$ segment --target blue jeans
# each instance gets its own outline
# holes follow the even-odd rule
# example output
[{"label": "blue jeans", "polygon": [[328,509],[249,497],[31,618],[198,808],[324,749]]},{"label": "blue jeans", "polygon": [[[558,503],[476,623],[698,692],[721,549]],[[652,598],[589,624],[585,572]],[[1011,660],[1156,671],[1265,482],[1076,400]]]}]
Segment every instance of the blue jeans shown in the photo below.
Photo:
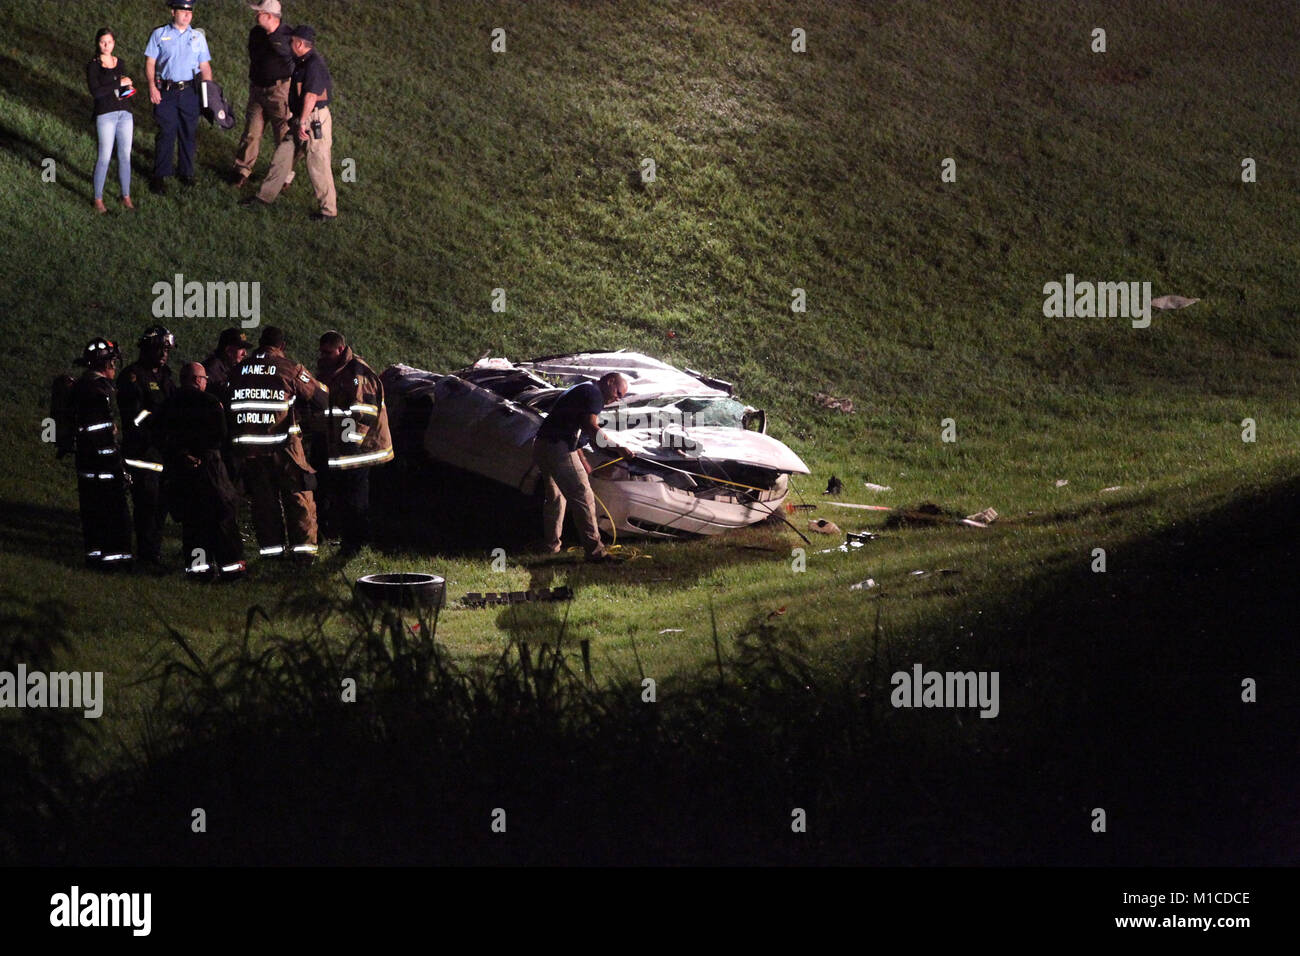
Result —
[{"label": "blue jeans", "polygon": [[116,142],[121,192],[122,196],[129,196],[131,176],[130,159],[133,135],[133,114],[128,110],[120,110],[96,116],[98,139],[98,157],[94,172],[94,199],[101,200],[111,157]]}]

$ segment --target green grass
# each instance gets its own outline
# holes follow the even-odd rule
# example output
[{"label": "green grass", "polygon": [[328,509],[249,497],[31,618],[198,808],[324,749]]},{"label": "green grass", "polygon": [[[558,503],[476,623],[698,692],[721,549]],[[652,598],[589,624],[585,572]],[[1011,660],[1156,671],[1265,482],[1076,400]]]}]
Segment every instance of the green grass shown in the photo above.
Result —
[{"label": "green grass", "polygon": [[[239,588],[195,589],[174,580],[93,577],[80,569],[74,476],[38,439],[48,380],[96,333],[131,342],[151,319],[152,284],[182,271],[188,279],[262,282],[263,322],[284,325],[301,360],[322,330],[339,327],[377,369],[397,360],[440,371],[469,363],[485,349],[519,358],[592,346],[633,348],[731,380],[814,471],[794,484],[799,499],[814,503],[831,473],[845,479],[847,500],[909,505],[928,499],[967,513],[992,505],[1004,516],[991,530],[897,531],[853,555],[809,553],[807,573],[791,573],[792,532],[768,526],[706,542],[639,545],[645,557],[613,570],[490,566],[490,548],[395,558],[367,551],[344,571],[437,569],[459,593],[574,583],[568,637],[592,639],[599,673],[634,670],[632,649],[669,683],[710,664],[709,604],[724,634],[781,607],[832,668],[843,646],[868,634],[875,608],[849,584],[873,576],[888,591],[887,633],[902,653],[948,646],[946,636],[1044,575],[1088,563],[1091,549],[1140,541],[1294,474],[1297,457],[1296,173],[1290,159],[1300,129],[1284,67],[1298,37],[1286,3],[1018,4],[995,16],[978,2],[781,6],[756,3],[313,4],[312,16],[337,84],[335,160],[355,159],[357,182],[339,184],[340,221],[314,228],[307,179],[272,209],[248,214],[223,182],[238,135],[202,127],[199,188],[155,199],[146,190],[154,123],[137,103],[135,216],[90,214],[93,133],[82,77],[96,27],[82,7],[12,0],[0,14],[1,245],[7,250],[0,301],[9,342],[0,363],[0,421],[10,446],[0,462],[3,589],[61,602],[77,635],[68,663],[108,671],[112,726],[129,740],[149,649],[169,623],[205,648],[242,623],[249,604],[280,607],[288,576],[269,574]],[[1136,331],[1125,319],[1043,319],[1041,287],[1070,271],[1082,279],[1134,279],[1203,301]],[[495,655],[510,636],[553,629],[564,608],[446,612],[439,633],[456,654]],[[242,113],[246,14],[232,4],[200,12],[218,76]],[[147,30],[162,19],[155,3],[114,4],[119,51],[138,77]],[[203,357],[226,320],[178,320],[181,359]],[[819,507],[846,530],[876,527],[878,516]],[[818,408],[816,391],[854,399],[853,415]],[[1107,27],[1109,53],[1089,53],[1089,30]],[[492,27],[508,30],[508,53],[488,53]],[[809,53],[790,53],[791,27],[808,30]],[[1240,183],[1242,157],[1257,159],[1259,182]],[[909,580],[908,571],[944,567],[962,574]],[[942,158],[957,159],[957,183],[939,181]],[[808,312],[789,311],[793,287],[807,289]],[[41,183],[42,158],[58,160],[57,183]],[[639,182],[641,158],[655,158],[657,182]],[[508,312],[489,309],[495,287],[507,289]],[[943,418],[957,421],[958,442],[940,441]],[[1258,421],[1258,441],[1240,441],[1245,417]],[[866,493],[862,479],[893,486],[888,496]]]}]

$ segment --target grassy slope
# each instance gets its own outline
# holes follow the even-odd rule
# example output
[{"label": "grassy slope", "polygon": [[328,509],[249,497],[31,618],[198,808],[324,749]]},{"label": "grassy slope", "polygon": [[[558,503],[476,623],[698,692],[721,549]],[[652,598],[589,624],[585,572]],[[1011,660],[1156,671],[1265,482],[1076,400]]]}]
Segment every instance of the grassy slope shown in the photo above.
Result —
[{"label": "grassy slope", "polygon": [[[188,632],[225,631],[252,601],[275,603],[282,582],[264,579],[240,591],[182,590],[176,582],[99,580],[78,570],[74,481],[37,440],[47,377],[93,333],[131,340],[149,320],[153,283],[182,270],[188,278],[262,281],[263,321],[286,325],[303,358],[320,329],[341,327],[377,367],[398,360],[437,369],[466,363],[486,348],[516,357],[589,345],[634,347],[733,379],[815,471],[798,488],[810,501],[834,472],[861,502],[860,478],[892,485],[891,503],[933,499],[970,512],[991,504],[1012,520],[990,532],[907,533],[876,543],[870,556],[814,555],[804,576],[789,573],[790,534],[761,530],[715,542],[644,548],[654,558],[586,580],[569,617],[573,635],[597,637],[597,658],[629,666],[629,634],[655,673],[694,668],[711,655],[705,606],[712,598],[724,630],[777,606],[830,647],[867,629],[861,597],[846,586],[869,575],[893,582],[892,631],[916,649],[1038,575],[1158,530],[1293,471],[1296,440],[1295,186],[1289,149],[1299,133],[1283,65],[1297,38],[1285,5],[1019,5],[992,21],[981,4],[811,5],[779,11],[760,3],[488,4],[315,4],[313,15],[338,85],[336,158],[355,158],[359,181],[340,185],[342,219],[333,230],[308,229],[305,188],[260,216],[243,213],[221,183],[236,136],[201,130],[202,187],[156,200],[143,189],[153,122],[137,105],[137,216],[90,216],[91,139],[81,72],[95,27],[79,6],[13,0],[0,15],[1,131],[0,243],[9,250],[0,300],[10,347],[0,361],[0,414],[12,448],[0,464],[6,547],[0,566],[5,587],[63,601],[88,640],[75,657],[127,680],[167,619]],[[1044,320],[1041,285],[1064,276],[1139,280],[1205,301],[1134,331],[1125,320]],[[490,573],[483,554],[392,561],[366,554],[347,570],[432,565],[448,573],[454,592],[526,586],[546,573]],[[442,631],[454,648],[480,654],[539,622],[493,611],[446,615]],[[232,6],[203,15],[219,76],[240,105],[245,15]],[[155,4],[122,3],[114,27],[134,75]],[[225,321],[174,320],[185,356],[199,356]],[[961,567],[943,588],[904,581],[908,569]],[[853,416],[817,408],[816,391],[854,398]],[[58,184],[41,184],[36,163],[47,155],[59,160]],[[656,159],[659,180],[642,189],[636,174],[642,156]],[[1108,28],[1109,54],[1087,52],[1091,26]],[[487,53],[489,29],[509,30],[506,56]],[[809,54],[788,51],[793,25],[809,30]],[[1259,183],[1238,181],[1242,156],[1258,160]],[[788,310],[793,286],[808,289],[808,314]],[[960,442],[940,443],[939,420],[956,419]],[[940,183],[939,161],[957,158],[958,182]],[[492,288],[507,288],[509,312],[489,311]],[[1258,420],[1259,442],[1240,442],[1239,421]],[[823,508],[846,528],[875,523]]]}]

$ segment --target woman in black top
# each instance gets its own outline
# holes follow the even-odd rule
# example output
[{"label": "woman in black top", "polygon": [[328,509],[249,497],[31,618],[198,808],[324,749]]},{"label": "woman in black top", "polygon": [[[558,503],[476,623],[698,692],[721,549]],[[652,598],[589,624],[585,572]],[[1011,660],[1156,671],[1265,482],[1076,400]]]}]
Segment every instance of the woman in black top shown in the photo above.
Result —
[{"label": "woman in black top", "polygon": [[98,143],[98,157],[94,173],[94,208],[99,213],[106,213],[102,197],[110,160],[116,143],[123,206],[129,210],[134,209],[130,196],[130,158],[133,136],[133,116],[127,104],[134,91],[130,77],[126,75],[118,58],[113,55],[116,40],[111,30],[105,28],[98,31],[96,38],[98,54],[87,66],[87,81],[94,101]]}]

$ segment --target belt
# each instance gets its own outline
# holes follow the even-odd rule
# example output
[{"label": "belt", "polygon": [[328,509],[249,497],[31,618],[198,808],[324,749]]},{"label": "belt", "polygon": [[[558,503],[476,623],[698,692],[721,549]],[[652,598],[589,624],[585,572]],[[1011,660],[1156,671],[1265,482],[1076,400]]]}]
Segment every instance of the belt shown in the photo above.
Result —
[{"label": "belt", "polygon": [[166,92],[174,90],[182,91],[187,88],[195,85],[195,81],[178,81],[160,80],[159,87],[161,91]]}]

